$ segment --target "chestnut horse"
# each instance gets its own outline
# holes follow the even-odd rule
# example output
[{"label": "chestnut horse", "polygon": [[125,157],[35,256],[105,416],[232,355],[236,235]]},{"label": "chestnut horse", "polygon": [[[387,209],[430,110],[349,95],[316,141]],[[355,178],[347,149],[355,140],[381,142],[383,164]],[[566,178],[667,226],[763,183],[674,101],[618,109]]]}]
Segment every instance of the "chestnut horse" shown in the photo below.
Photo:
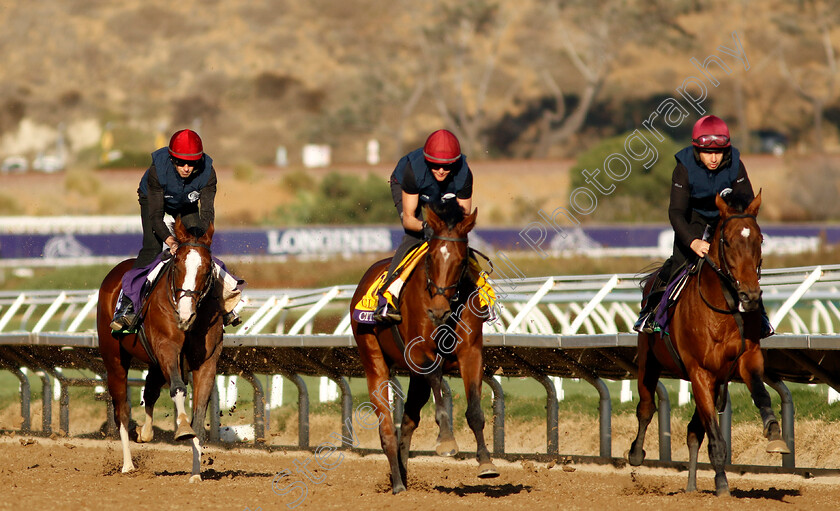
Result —
[{"label": "chestnut horse", "polygon": [[[487,478],[499,475],[491,461],[483,433],[485,421],[481,405],[481,392],[484,369],[482,324],[489,311],[479,306],[474,286],[465,276],[469,268],[468,232],[476,225],[477,209],[469,216],[452,200],[448,206],[436,205],[426,208],[426,221],[433,230],[428,249],[403,287],[400,308],[403,319],[398,326],[374,325],[352,321],[352,328],[366,375],[370,397],[379,418],[379,431],[382,448],[389,462],[393,494],[405,491],[407,484],[407,465],[412,435],[419,423],[421,410],[433,391],[435,402],[435,418],[439,428],[436,451],[439,455],[454,456],[458,450],[441,390],[443,374],[458,369],[463,380],[467,401],[466,419],[475,436],[477,448],[478,477]],[[381,391],[387,385],[392,365],[410,372],[410,382],[398,440],[389,408],[387,394]],[[372,284],[388,267],[390,259],[376,262],[364,275],[351,301],[351,312]]]},{"label": "chestnut horse", "polygon": [[[219,299],[213,295],[214,267],[210,246],[214,229],[212,223],[204,234],[187,230],[178,218],[175,224],[175,235],[179,243],[177,251],[150,293],[140,312],[143,318],[141,327],[149,343],[144,347],[139,334],[112,333],[110,324],[120,289],[123,274],[132,267],[133,259],[123,261],[110,271],[100,287],[97,314],[99,347],[107,372],[107,380],[123,450],[123,474],[134,469],[129,449],[130,404],[127,398],[127,378],[132,357],[149,365],[144,394],[146,418],[144,425],[137,432],[137,442],[151,442],[153,435],[153,408],[163,385],[168,384],[176,408],[177,420],[176,440],[192,439],[193,461],[190,482],[200,481],[200,441],[203,437],[205,416],[216,374],[217,363],[222,350],[223,330],[223,311]],[[192,371],[193,415],[191,425],[185,411],[187,371]]]},{"label": "chestnut horse", "polygon": [[[719,195],[715,200],[721,216],[710,243],[709,251],[696,274],[689,278],[677,303],[672,310],[668,329],[673,347],[681,362],[672,357],[662,333],[647,334],[643,332],[638,335],[638,387],[640,399],[637,409],[639,429],[628,456],[630,465],[640,466],[645,456],[643,448],[645,433],[655,411],[654,395],[659,378],[663,369],[690,381],[696,405],[694,414],[688,426],[689,470],[686,492],[696,491],[696,470],[698,453],[705,434],[709,436],[709,458],[715,472],[716,495],[729,495],[729,490],[724,468],[728,446],[722,435],[716,411],[722,411],[725,405],[729,380],[736,374],[746,384],[763,421],[764,435],[769,441],[766,450],[772,453],[790,453],[782,438],[780,426],[771,408],[771,400],[763,382],[764,358],[759,344],[762,322],[760,306],[761,290],[759,285],[762,236],[756,217],[761,203],[761,192],[745,207],[731,207]],[[646,288],[650,287],[654,279],[649,278]]]}]

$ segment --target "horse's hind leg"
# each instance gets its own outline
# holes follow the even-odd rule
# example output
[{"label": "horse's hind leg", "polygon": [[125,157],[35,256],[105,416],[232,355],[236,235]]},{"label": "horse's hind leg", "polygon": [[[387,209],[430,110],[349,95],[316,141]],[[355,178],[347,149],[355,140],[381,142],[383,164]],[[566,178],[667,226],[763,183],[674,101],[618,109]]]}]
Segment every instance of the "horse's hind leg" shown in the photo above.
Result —
[{"label": "horse's hind leg", "polygon": [[441,456],[455,456],[459,451],[450,423],[451,419],[443,399],[442,390],[443,378],[442,371],[439,366],[438,369],[426,375],[425,376],[433,392],[435,403],[435,420],[439,427],[439,434],[436,447],[436,453]]},{"label": "horse's hind leg", "polygon": [[638,390],[640,398],[636,413],[638,424],[637,436],[632,443],[628,456],[628,462],[633,466],[638,466],[642,464],[646,454],[643,448],[647,429],[656,410],[654,398],[661,371],[661,367],[649,347],[650,335],[641,333],[638,338],[639,367],[638,376]]},{"label": "horse's hind leg", "polygon": [[687,427],[687,444],[689,452],[689,471],[686,492],[691,492],[696,491],[696,475],[699,449],[703,441],[705,435],[705,431],[701,422],[697,408],[695,408],[692,418]]},{"label": "horse's hind leg", "polygon": [[160,395],[161,388],[165,382],[163,375],[157,366],[150,366],[146,379],[143,395],[145,414],[145,420],[143,426],[137,429],[137,443],[151,442],[154,436],[153,425],[153,415],[154,407]]},{"label": "horse's hind leg", "polygon": [[754,352],[742,355],[739,366],[740,375],[750,391],[754,404],[759,410],[763,425],[764,435],[769,441],[765,452],[772,453],[789,454],[790,450],[782,437],[780,425],[772,409],[770,396],[763,383],[763,357],[758,349]]},{"label": "horse's hind leg", "polygon": [[[130,421],[130,407],[128,401],[127,387],[128,369],[130,361],[130,355],[123,353],[103,353],[103,358],[107,371],[107,381],[108,389],[112,399],[115,421],[118,426],[123,454],[123,462],[122,473],[126,473],[135,469],[130,455],[128,426]],[[118,345],[115,340],[115,350],[119,351]]]},{"label": "horse's hind leg", "polygon": [[471,346],[458,354],[460,370],[464,385],[467,399],[466,419],[470,428],[473,432],[476,440],[476,450],[477,460],[479,464],[478,477],[483,478],[499,477],[499,473],[491,460],[484,436],[485,419],[481,404],[481,397],[482,375],[484,366],[481,341],[480,337],[478,346]]}]

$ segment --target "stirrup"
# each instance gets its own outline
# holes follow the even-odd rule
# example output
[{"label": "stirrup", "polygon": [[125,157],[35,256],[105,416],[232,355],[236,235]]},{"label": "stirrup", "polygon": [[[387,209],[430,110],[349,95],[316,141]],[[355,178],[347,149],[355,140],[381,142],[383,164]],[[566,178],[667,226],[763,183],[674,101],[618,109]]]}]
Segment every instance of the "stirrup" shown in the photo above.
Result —
[{"label": "stirrup", "polygon": [[115,313],[113,320],[109,325],[113,332],[117,332],[131,329],[135,323],[137,319],[133,309],[133,303],[128,298],[121,296],[120,306]]},{"label": "stirrup", "polygon": [[378,308],[373,315],[374,320],[379,323],[400,323],[402,319],[400,311],[387,302]]},{"label": "stirrup", "polygon": [[633,330],[640,333],[645,332],[643,333],[651,334],[655,332],[655,320],[654,322],[655,311],[649,311],[646,313],[640,314],[639,318],[633,326]]},{"label": "stirrup", "polygon": [[223,317],[223,326],[236,326],[241,325],[242,321],[239,315],[238,315],[235,310],[224,314]]}]

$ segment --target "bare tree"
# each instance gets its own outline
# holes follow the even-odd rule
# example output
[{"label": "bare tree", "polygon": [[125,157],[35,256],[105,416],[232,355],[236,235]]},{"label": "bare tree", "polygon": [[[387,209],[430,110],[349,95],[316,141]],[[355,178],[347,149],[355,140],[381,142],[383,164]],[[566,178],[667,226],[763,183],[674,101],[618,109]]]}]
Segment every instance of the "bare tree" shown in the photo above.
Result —
[{"label": "bare tree", "polygon": [[[677,44],[685,46],[693,37],[684,31],[676,21],[679,14],[693,7],[690,2],[657,0],[638,2],[622,0],[564,0],[537,3],[534,15],[542,20],[541,43],[533,47],[538,49],[529,60],[534,67],[539,69],[538,73],[543,85],[541,93],[552,98],[552,107],[542,111],[531,153],[535,157],[545,157],[553,146],[569,138],[580,130],[599,93],[610,76],[624,49],[631,44]],[[570,66],[556,66],[557,62],[568,61],[577,75],[570,80],[565,76]],[[567,97],[572,91],[577,98],[572,107],[567,110]],[[576,83],[577,87],[562,88],[561,82],[565,77],[566,82]],[[671,38],[675,35],[683,39],[680,43]]]},{"label": "bare tree", "polygon": [[[800,0],[792,3],[785,3],[779,6],[783,9],[777,19],[777,23],[787,38],[783,45],[779,63],[782,74],[800,97],[810,104],[812,111],[813,133],[813,152],[823,153],[823,124],[825,108],[838,98],[838,89],[837,85],[838,71],[835,48],[831,36],[831,31],[840,21],[840,0]],[[796,61],[795,65],[788,64],[790,60]]]}]

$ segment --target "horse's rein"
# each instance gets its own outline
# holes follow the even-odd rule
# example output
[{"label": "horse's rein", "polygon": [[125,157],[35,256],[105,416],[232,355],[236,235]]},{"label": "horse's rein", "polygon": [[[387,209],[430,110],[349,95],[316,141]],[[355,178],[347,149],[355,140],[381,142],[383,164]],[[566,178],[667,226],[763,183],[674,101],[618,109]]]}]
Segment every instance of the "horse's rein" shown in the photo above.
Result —
[{"label": "horse's rein", "polygon": [[[430,259],[428,253],[426,255],[424,269],[426,280],[426,288],[431,298],[433,298],[438,295],[441,295],[445,297],[445,293],[449,290],[457,287],[460,283],[466,271],[468,265],[469,251],[460,264],[461,268],[459,275],[454,284],[444,287],[440,287],[430,279],[429,274],[429,264]],[[429,240],[435,239],[461,243],[468,243],[468,238],[464,237],[460,238],[432,235]]]},{"label": "horse's rein", "polygon": [[[168,272],[168,279],[170,291],[169,296],[169,301],[177,312],[177,302],[180,298],[187,297],[195,297],[196,305],[204,298],[212,287],[215,277],[215,272],[211,269],[209,277],[206,279],[204,287],[200,290],[188,290],[180,288],[176,288],[173,276],[175,266],[174,261]],[[210,253],[212,248],[208,245],[194,242],[179,243],[179,248],[182,246],[202,248],[206,249]]]}]

